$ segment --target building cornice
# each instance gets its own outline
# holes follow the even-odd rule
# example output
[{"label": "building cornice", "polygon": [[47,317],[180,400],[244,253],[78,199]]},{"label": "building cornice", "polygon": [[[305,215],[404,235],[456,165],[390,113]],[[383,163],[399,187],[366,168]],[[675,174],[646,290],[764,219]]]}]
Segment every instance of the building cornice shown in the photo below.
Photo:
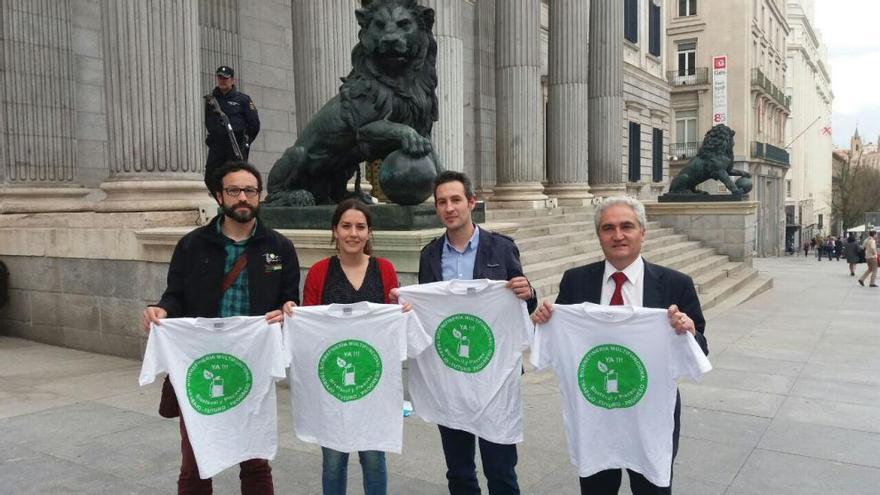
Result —
[{"label": "building cornice", "polygon": [[795,21],[802,26],[809,36],[812,42],[814,47],[818,47],[821,43],[813,27],[810,19],[809,19],[802,10],[796,13],[789,13],[788,16],[794,21]]},{"label": "building cornice", "polygon": [[785,34],[788,35],[791,30],[790,26],[786,18],[782,13],[776,1],[769,1],[770,9],[775,15],[777,21],[783,29]]},{"label": "building cornice", "polygon": [[698,33],[706,30],[707,24],[704,20],[698,22],[694,22],[670,25],[667,28],[667,36],[673,36]]}]

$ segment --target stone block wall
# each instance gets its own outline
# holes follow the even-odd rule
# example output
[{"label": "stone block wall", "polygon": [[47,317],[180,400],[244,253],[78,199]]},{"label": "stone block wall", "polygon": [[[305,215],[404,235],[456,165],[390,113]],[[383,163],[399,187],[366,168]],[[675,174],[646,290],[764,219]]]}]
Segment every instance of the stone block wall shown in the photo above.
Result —
[{"label": "stone block wall", "polygon": [[725,203],[659,203],[645,204],[649,220],[660,222],[663,227],[673,228],[678,232],[687,234],[690,239],[702,241],[706,245],[715,249],[718,253],[729,256],[732,261],[744,261],[750,265],[754,254],[757,231],[757,219],[758,201],[745,201]]},{"label": "stone block wall", "polygon": [[139,324],[140,314],[147,303],[157,301],[165,284],[168,264],[117,260],[97,260],[20,256],[0,256],[10,270],[10,301],[0,312],[0,333],[35,340],[49,344],[132,358],[141,358],[147,338]]},{"label": "stone block wall", "polygon": [[[140,359],[144,352],[147,336],[140,328],[140,316],[146,305],[158,302],[166,286],[168,263],[159,262],[2,255],[0,260],[7,265],[10,273],[10,300],[0,311],[0,334],[28,339],[54,345],[136,359]],[[401,285],[417,283],[415,274],[400,274]],[[308,268],[301,268],[300,293]]]},{"label": "stone block wall", "polygon": [[[143,353],[146,337],[139,325],[139,318],[145,306],[158,301],[165,289],[168,266],[174,247],[182,236],[195,228],[197,212],[108,213],[73,212],[0,215],[0,259],[10,271],[10,302],[0,310],[0,334],[25,338],[60,346],[139,359]],[[374,238],[375,254],[390,259],[395,265],[401,285],[417,284],[418,255],[422,246],[439,234],[440,228],[422,231],[379,231]],[[300,263],[300,294],[309,267],[316,261],[333,253],[325,230],[282,230],[296,246]],[[491,228],[511,235],[513,226],[497,224]]]}]

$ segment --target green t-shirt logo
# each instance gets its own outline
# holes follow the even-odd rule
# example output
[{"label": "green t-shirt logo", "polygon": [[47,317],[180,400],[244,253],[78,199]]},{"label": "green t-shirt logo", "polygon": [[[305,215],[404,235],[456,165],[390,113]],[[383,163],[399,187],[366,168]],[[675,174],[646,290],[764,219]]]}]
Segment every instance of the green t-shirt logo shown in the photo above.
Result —
[{"label": "green t-shirt logo", "polygon": [[250,391],[252,386],[252,375],[247,365],[236,357],[229,354],[217,353],[211,353],[196,359],[188,369],[186,377],[186,386],[187,396],[192,407],[197,412],[204,415],[211,415],[224,412],[236,406],[243,401]]},{"label": "green t-shirt logo", "polygon": [[607,409],[622,408],[629,408],[638,403],[645,394],[648,383],[648,378],[645,366],[637,355],[626,347],[614,344],[607,344],[594,347],[585,354],[580,363],[577,376],[579,387],[585,399],[593,405]]},{"label": "green t-shirt logo", "polygon": [[486,367],[493,357],[495,349],[495,343],[493,333],[487,324],[481,319],[475,316],[467,314],[455,314],[444,319],[437,328],[434,337],[435,348],[442,362],[448,367],[458,371],[469,373],[477,373]]},{"label": "green t-shirt logo", "polygon": [[327,392],[343,402],[358,400],[369,394],[378,384],[382,374],[382,362],[380,356],[374,348],[365,342],[357,340],[344,340],[330,346],[320,357],[317,371],[319,379]]}]

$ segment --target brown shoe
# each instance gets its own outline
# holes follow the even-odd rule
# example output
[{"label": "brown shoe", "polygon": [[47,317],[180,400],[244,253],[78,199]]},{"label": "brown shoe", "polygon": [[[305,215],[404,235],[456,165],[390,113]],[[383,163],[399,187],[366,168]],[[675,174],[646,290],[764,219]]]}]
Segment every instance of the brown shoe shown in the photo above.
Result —
[{"label": "brown shoe", "polygon": [[863,280],[859,279],[858,282],[861,286],[864,286],[864,284]]}]

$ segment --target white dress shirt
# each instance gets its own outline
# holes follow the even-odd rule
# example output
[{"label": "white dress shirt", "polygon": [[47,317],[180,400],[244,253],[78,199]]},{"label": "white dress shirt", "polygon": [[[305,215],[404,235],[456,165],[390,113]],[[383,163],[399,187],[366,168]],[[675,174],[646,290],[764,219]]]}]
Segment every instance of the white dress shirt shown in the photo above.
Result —
[{"label": "white dress shirt", "polygon": [[[621,289],[624,305],[636,307],[643,307],[644,281],[644,263],[643,259],[640,255],[634,262],[622,270],[627,278]],[[600,304],[605,305],[609,305],[616,287],[614,280],[610,277],[618,270],[606,260],[603,281]]]}]

